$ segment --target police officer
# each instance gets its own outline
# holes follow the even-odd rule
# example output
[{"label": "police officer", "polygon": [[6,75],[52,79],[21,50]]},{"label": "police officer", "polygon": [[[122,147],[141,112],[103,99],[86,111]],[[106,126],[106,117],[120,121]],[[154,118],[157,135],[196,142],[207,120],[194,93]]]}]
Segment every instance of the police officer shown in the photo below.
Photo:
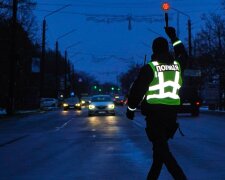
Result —
[{"label": "police officer", "polygon": [[182,84],[182,73],[186,65],[187,59],[187,54],[181,41],[177,38],[175,29],[172,27],[165,27],[165,31],[172,43],[174,48],[174,57],[169,51],[168,41],[165,38],[161,37],[154,39],[152,46],[153,53],[151,57],[151,61],[146,65],[142,67],[137,78],[134,82],[130,90],[128,98],[128,105],[126,114],[127,118],[133,120],[136,107],[141,103],[141,113],[146,116],[146,132],[149,139],[153,145],[153,161],[147,177],[148,180],[158,179],[163,163],[174,179],[181,180],[187,179],[183,171],[169,150],[168,141],[171,137],[172,138],[178,127],[177,118],[177,107],[180,103],[179,90]]}]

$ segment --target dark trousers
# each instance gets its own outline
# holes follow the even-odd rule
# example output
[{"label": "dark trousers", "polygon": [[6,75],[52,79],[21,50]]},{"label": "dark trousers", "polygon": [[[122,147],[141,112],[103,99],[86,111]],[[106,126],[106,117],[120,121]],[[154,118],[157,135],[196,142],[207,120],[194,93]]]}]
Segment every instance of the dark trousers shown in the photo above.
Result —
[{"label": "dark trousers", "polygon": [[146,132],[150,141],[152,142],[153,146],[153,161],[147,177],[147,180],[157,180],[160,174],[163,164],[165,165],[167,169],[173,177],[174,179],[179,180],[183,180],[187,179],[183,171],[170,151],[168,144],[169,137],[170,138],[172,138],[177,128],[176,119],[176,113],[170,112],[163,112],[159,113],[155,112],[157,113],[152,113],[147,116],[146,119]]}]

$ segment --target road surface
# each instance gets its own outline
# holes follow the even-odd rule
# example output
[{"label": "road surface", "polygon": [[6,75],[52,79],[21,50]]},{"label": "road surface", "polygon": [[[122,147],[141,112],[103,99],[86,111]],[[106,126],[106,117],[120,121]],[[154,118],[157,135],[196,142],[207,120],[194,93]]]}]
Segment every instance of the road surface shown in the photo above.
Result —
[{"label": "road surface", "polygon": [[[138,112],[136,113],[135,120],[131,121],[125,117],[125,107],[117,107],[116,112],[116,116],[110,116],[88,117],[86,108],[81,111],[67,111],[57,110],[53,111],[36,113],[28,115],[0,119],[0,180],[26,179],[33,180],[60,180],[64,179],[83,180],[145,180],[152,160],[151,144],[148,140],[144,132],[145,124],[143,116]],[[183,168],[189,179],[215,180],[225,179],[225,115],[202,114],[195,118],[191,117],[187,114],[183,114],[178,117],[184,136],[177,132],[174,139],[170,141],[171,150]],[[164,166],[160,176],[159,180],[171,180],[172,178]]]}]

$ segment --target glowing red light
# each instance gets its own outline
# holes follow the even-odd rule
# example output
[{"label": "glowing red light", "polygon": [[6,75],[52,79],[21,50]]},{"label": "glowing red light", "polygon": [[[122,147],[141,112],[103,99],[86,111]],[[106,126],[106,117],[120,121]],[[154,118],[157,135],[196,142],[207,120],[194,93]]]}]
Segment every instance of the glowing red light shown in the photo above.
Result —
[{"label": "glowing red light", "polygon": [[200,104],[200,102],[196,102],[196,105],[199,106]]},{"label": "glowing red light", "polygon": [[164,2],[162,5],[162,9],[165,11],[168,11],[170,7],[170,4],[168,2]]}]

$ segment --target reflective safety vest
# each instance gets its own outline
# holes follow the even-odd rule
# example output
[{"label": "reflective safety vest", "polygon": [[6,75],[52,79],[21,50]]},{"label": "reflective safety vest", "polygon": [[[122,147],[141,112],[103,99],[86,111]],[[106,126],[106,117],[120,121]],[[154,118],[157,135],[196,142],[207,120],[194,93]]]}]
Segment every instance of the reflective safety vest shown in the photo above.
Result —
[{"label": "reflective safety vest", "polygon": [[152,81],[149,86],[149,88],[145,95],[148,103],[150,104],[154,104],[175,105],[179,105],[180,103],[180,98],[178,94],[178,92],[182,84],[181,71],[180,64],[176,61],[173,62],[173,64],[166,64],[160,63],[156,61],[153,61],[148,63],[152,69],[154,73],[154,77]]}]

